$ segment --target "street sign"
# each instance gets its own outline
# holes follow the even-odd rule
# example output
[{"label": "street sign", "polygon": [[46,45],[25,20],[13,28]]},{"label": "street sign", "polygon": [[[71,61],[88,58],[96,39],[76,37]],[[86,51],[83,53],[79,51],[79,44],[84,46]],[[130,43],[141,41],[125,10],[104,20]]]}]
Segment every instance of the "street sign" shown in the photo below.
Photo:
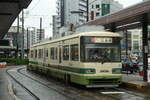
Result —
[{"label": "street sign", "polygon": [[150,70],[148,70],[147,73],[147,78],[149,84],[150,82]]}]

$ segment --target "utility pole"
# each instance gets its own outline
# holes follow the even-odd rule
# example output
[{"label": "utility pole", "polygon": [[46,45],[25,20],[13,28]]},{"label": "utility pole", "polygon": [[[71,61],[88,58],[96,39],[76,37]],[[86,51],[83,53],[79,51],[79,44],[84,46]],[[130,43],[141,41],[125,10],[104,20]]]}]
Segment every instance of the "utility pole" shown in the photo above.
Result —
[{"label": "utility pole", "polygon": [[87,23],[89,20],[89,0],[87,0]]},{"label": "utility pole", "polygon": [[21,58],[24,59],[24,10],[22,10],[22,40],[21,53]]},{"label": "utility pole", "polygon": [[19,37],[18,39],[19,31],[19,16],[18,14],[17,23],[17,28],[16,41],[16,58],[18,58],[19,48],[18,41]]},{"label": "utility pole", "polygon": [[42,18],[40,18],[40,33],[39,40],[42,40]]},{"label": "utility pole", "polygon": [[29,39],[30,41],[29,37],[30,39],[29,34],[29,29],[27,27],[27,56],[28,58],[29,50]]}]

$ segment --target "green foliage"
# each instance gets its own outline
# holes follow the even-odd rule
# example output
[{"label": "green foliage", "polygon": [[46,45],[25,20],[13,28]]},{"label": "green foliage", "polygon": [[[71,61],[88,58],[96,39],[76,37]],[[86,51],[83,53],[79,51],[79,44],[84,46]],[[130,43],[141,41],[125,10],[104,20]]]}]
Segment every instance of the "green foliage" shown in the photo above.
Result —
[{"label": "green foliage", "polygon": [[30,62],[29,61],[28,59],[22,59],[16,58],[18,59],[12,58],[0,58],[0,62],[7,62],[8,65],[26,65]]}]

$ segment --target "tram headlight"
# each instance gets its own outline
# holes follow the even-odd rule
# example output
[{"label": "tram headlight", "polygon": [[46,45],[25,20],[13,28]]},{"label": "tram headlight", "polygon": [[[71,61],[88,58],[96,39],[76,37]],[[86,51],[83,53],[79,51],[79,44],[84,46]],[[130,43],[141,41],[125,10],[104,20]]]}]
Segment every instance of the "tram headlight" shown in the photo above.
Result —
[{"label": "tram headlight", "polygon": [[86,69],[85,72],[87,74],[95,74],[96,73],[95,69]]}]

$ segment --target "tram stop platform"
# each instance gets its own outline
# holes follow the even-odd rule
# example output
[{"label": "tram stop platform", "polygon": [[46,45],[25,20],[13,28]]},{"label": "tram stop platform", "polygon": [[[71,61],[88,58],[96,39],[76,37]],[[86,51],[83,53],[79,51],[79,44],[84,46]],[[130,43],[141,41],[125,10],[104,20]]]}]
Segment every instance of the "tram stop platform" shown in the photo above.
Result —
[{"label": "tram stop platform", "polygon": [[10,93],[11,93],[9,86],[10,82],[9,84],[7,73],[6,75],[6,68],[2,67],[0,69],[0,100],[12,100],[13,99]]},{"label": "tram stop platform", "polygon": [[121,86],[125,88],[129,88],[143,92],[146,92],[150,93],[150,83],[143,81],[143,76],[139,75],[139,73],[135,73],[133,74],[123,74],[122,78],[123,82]]}]

